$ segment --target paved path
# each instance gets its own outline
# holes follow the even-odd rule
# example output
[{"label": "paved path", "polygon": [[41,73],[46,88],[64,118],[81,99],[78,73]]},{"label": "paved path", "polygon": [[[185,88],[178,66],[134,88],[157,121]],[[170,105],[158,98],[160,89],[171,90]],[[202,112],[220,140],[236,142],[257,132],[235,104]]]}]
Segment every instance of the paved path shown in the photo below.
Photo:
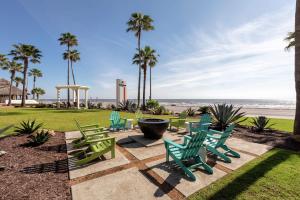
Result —
[{"label": "paved path", "polygon": [[[165,163],[165,149],[162,142],[156,141],[154,144],[150,142],[140,141],[139,133],[135,131],[127,131],[110,134],[117,137],[116,158],[110,159],[109,153],[101,160],[84,167],[75,167],[73,163],[76,159],[69,155],[69,174],[73,200],[80,199],[110,199],[115,200],[156,199],[184,199],[195,192],[205,187],[248,162],[261,155],[271,149],[272,147],[260,144],[252,143],[239,139],[231,138],[227,141],[228,146],[238,151],[241,155],[240,159],[232,158],[232,163],[226,163],[208,157],[208,163],[212,166],[214,171],[212,176],[199,169],[193,173],[197,176],[196,182],[190,181],[174,163]],[[71,140],[80,136],[80,132],[68,132],[66,135],[68,152],[72,152],[72,146],[70,144]],[[181,139],[183,135],[177,134],[167,133],[165,137],[177,141]]]}]

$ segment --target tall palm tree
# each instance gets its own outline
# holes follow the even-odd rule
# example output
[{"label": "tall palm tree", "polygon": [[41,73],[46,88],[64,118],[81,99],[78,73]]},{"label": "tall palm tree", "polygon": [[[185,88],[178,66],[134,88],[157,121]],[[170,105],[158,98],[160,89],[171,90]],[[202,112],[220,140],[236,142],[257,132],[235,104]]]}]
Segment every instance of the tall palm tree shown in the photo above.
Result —
[{"label": "tall palm tree", "polygon": [[[70,47],[79,45],[78,44],[78,41],[75,35],[70,34],[72,33],[66,32],[68,33],[62,33],[59,39],[60,45],[66,45],[67,47],[67,52],[70,53]],[[70,61],[69,57],[71,56],[68,56],[68,61],[67,78],[67,85],[71,84],[70,83]],[[68,89],[67,95],[67,99],[68,103],[67,105],[69,108],[70,104],[70,90]]]},{"label": "tall palm tree", "polygon": [[63,58],[64,60],[68,60],[69,58],[70,62],[70,63],[73,80],[74,85],[76,85],[75,77],[74,74],[73,63],[74,63],[80,60],[80,53],[76,50],[71,50],[69,53],[68,51],[63,54]]},{"label": "tall palm tree", "polygon": [[[154,26],[152,24],[153,20],[150,16],[142,14],[143,13],[132,13],[130,18],[128,22],[127,23],[128,29],[127,27],[127,32],[132,31],[130,32],[134,32],[134,33],[137,38],[138,48],[137,46],[138,52],[140,52],[140,48],[141,38],[142,31],[147,31],[154,30]],[[139,73],[138,80],[138,95],[137,99],[138,101],[137,105],[139,108],[140,104],[140,95],[141,69],[141,62],[138,62]]]},{"label": "tall palm tree", "polygon": [[3,54],[0,54],[0,67],[1,67],[5,66],[8,61],[7,57]]},{"label": "tall palm tree", "polygon": [[14,80],[15,84],[15,88],[16,86],[18,89],[19,84],[23,82],[23,79],[21,77],[17,76],[16,76]]},{"label": "tall palm tree", "polygon": [[[42,70],[36,69],[38,68],[34,68],[29,71],[29,76],[33,76],[33,89],[37,88],[36,87],[36,82],[37,78],[42,77],[43,75],[41,71]],[[33,93],[33,99],[35,99],[35,95]]]},{"label": "tall palm tree", "polygon": [[22,99],[21,106],[24,107],[25,105],[25,98],[27,91],[26,84],[27,78],[27,74],[29,62],[34,63],[40,63],[40,60],[42,56],[41,53],[41,51],[34,46],[33,45],[25,44],[19,44],[17,45],[13,45],[13,47],[14,49],[10,51],[10,55],[14,56],[13,60],[18,60],[23,61],[23,82],[22,95]]},{"label": "tall palm tree", "polygon": [[157,56],[156,51],[149,46],[146,46],[133,56],[133,64],[137,64],[142,66],[141,67],[143,70],[143,103],[142,108],[145,109],[146,102],[145,101],[146,80],[147,70],[147,66],[153,66],[158,62],[157,60],[158,54]]},{"label": "tall palm tree", "polygon": [[291,32],[287,34],[289,35],[284,39],[288,42],[288,44],[286,48],[288,50],[293,47],[295,47],[295,71],[294,73],[295,77],[295,81],[296,101],[296,107],[295,116],[294,127],[294,131],[293,131],[295,135],[300,135],[300,39],[299,41],[300,35],[300,0],[297,0],[296,3],[295,23],[295,32]]},{"label": "tall palm tree", "polygon": [[32,93],[35,94],[36,94],[37,98],[38,101],[40,96],[40,95],[44,95],[45,94],[45,90],[41,88],[34,88],[33,90],[32,88]]},{"label": "tall palm tree", "polygon": [[[149,68],[150,72],[149,76],[150,80],[150,93],[149,98],[151,101],[152,97],[152,68],[155,67],[155,66],[157,62],[158,61],[154,62],[149,62]],[[156,56],[159,57],[159,55]]]},{"label": "tall palm tree", "polygon": [[21,72],[23,68],[21,64],[14,61],[7,61],[3,67],[2,67],[4,70],[8,70],[10,74],[10,81],[9,94],[9,98],[8,105],[11,105],[12,88],[13,82],[14,81],[16,72]]}]

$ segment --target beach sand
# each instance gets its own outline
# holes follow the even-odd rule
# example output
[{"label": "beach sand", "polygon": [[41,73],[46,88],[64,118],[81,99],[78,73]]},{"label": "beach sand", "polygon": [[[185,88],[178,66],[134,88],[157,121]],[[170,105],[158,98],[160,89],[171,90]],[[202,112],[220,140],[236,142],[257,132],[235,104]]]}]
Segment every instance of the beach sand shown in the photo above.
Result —
[{"label": "beach sand", "polygon": [[[247,116],[264,116],[272,118],[293,119],[294,119],[295,111],[295,109],[284,109],[266,108],[244,108],[240,110],[246,113]],[[189,107],[183,106],[164,106],[168,109],[174,112],[175,113],[179,113],[187,109]],[[198,109],[200,107],[193,107],[194,109]]]},{"label": "beach sand", "polygon": [[[246,113],[246,116],[252,116],[250,117],[257,116],[264,116],[272,118],[290,119],[294,119],[295,111],[295,109],[287,109],[269,108],[243,108],[241,111]],[[188,106],[171,106],[169,105],[164,107],[175,113],[180,113],[190,107]],[[116,103],[108,102],[102,102],[103,106],[104,107],[105,107],[109,104],[114,104]],[[194,109],[198,109],[200,107],[191,107]]]}]

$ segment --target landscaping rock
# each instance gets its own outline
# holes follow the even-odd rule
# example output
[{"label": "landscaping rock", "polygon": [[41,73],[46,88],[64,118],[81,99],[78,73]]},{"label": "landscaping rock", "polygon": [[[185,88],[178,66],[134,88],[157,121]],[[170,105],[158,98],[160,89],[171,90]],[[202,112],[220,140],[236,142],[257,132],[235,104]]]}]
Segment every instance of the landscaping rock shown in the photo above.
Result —
[{"label": "landscaping rock", "polygon": [[7,153],[4,151],[0,151],[0,156],[1,156]]}]

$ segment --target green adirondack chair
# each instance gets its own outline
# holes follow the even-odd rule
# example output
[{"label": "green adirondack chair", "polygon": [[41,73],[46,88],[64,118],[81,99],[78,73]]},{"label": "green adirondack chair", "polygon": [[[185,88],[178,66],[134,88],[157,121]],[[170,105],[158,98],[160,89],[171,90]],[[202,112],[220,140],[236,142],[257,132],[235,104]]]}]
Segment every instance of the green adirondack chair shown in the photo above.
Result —
[{"label": "green adirondack chair", "polygon": [[110,117],[110,123],[111,121],[110,127],[113,131],[118,130],[125,130],[127,122],[127,119],[126,118],[122,118],[120,117],[120,113],[116,111],[112,111]]},{"label": "green adirondack chair", "polygon": [[175,126],[178,131],[180,127],[184,127],[186,121],[187,113],[185,112],[181,112],[179,115],[179,117],[173,117],[169,118],[170,124],[169,122],[170,126],[170,130],[172,129],[172,125],[174,128]]},{"label": "green adirondack chair", "polygon": [[104,131],[104,128],[94,124],[93,125],[89,125],[81,126],[77,120],[74,120],[76,125],[80,132],[82,136],[81,138],[77,139],[72,141],[73,145],[74,148],[78,148],[89,144],[94,143],[100,139],[108,137],[108,131]]},{"label": "green adirondack chair", "polygon": [[[201,147],[204,147],[204,143],[207,133],[203,131],[200,131],[195,134],[191,136],[189,136],[185,135],[183,144],[178,144],[170,140],[164,138],[164,142],[166,150],[166,157],[167,163],[169,160],[169,156],[171,156],[174,160],[193,181],[197,179],[191,170],[198,167],[202,167],[210,174],[214,173],[213,172],[212,168],[202,160],[198,153]],[[183,161],[191,160],[192,158],[195,162],[196,163],[188,167],[185,165]]]},{"label": "green adirondack chair", "polygon": [[210,114],[205,114],[201,115],[199,122],[189,122],[189,130],[191,135],[193,132],[197,132],[200,130],[198,129],[203,130],[209,131],[208,130],[209,126],[211,125],[212,119]]},{"label": "green adirondack chair", "polygon": [[[231,163],[231,159],[227,156],[229,154],[234,157],[239,158],[240,158],[240,154],[239,154],[231,149],[226,145],[225,144],[226,141],[230,136],[231,135],[234,128],[234,124],[230,124],[223,132],[214,130],[211,130],[207,131],[207,135],[206,139],[204,143],[205,144],[208,151],[222,158],[225,162],[230,163]],[[218,150],[219,148],[223,149],[225,152],[223,153]]]},{"label": "green adirondack chair", "polygon": [[111,152],[111,158],[115,158],[115,138],[113,137],[106,137],[108,138],[103,138],[94,143],[90,144],[88,149],[87,147],[86,149],[76,153],[74,156],[78,157],[79,160],[76,162],[74,163],[78,166],[86,164],[98,158],[108,152]]}]

